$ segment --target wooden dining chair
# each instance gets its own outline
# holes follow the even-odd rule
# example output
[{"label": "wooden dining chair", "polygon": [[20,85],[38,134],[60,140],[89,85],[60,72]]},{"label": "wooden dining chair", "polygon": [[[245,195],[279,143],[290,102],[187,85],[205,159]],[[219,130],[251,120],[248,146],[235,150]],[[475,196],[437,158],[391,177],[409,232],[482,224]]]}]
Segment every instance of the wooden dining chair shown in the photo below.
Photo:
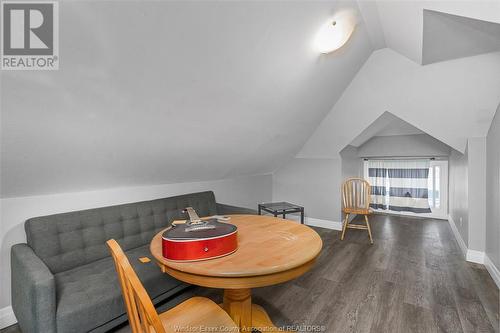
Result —
[{"label": "wooden dining chair", "polygon": [[[371,213],[369,205],[371,200],[371,186],[367,181],[361,178],[348,178],[342,185],[343,211],[345,214],[341,236],[341,240],[343,240],[347,229],[358,229],[367,230],[371,244],[373,244],[372,234],[368,217]],[[349,223],[349,218],[350,214],[364,215],[365,225],[353,224]]]},{"label": "wooden dining chair", "polygon": [[162,313],[158,314],[150,298],[121,248],[115,240],[111,239],[106,242],[113,257],[121,286],[131,329],[133,333],[162,333],[185,332],[239,332],[239,329],[229,316],[222,308],[212,301],[206,298],[200,297],[194,297],[187,300],[173,308]]}]

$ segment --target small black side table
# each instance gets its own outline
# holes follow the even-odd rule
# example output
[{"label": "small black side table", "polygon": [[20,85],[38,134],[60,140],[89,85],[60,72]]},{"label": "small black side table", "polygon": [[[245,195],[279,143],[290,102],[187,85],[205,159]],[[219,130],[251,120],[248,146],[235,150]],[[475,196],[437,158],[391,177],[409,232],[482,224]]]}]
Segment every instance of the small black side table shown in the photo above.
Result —
[{"label": "small black side table", "polygon": [[304,224],[304,207],[293,204],[286,202],[276,202],[274,203],[266,203],[258,204],[258,214],[262,216],[262,210],[271,213],[276,217],[281,214],[284,220],[286,215],[287,214],[292,213],[296,213],[301,212],[301,224]]}]

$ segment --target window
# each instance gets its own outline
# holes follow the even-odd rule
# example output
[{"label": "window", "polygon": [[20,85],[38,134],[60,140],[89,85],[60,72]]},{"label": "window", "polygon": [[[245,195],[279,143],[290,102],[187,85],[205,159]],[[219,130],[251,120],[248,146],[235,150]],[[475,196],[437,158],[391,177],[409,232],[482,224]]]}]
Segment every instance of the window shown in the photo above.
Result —
[{"label": "window", "polygon": [[440,190],[441,185],[440,182],[440,173],[441,165],[431,165],[429,169],[428,186],[428,199],[429,205],[431,209],[439,209],[441,205]]},{"label": "window", "polygon": [[[364,164],[364,176],[369,181],[372,186],[372,208],[382,211],[396,212],[405,215],[416,215],[437,218],[447,218],[448,166],[448,161],[444,160],[427,160],[426,167],[423,159],[408,160],[403,159],[399,160],[366,160]],[[408,169],[421,169],[425,167],[428,171],[426,180],[420,177],[425,178],[422,173],[413,175]],[[368,170],[372,168],[371,174]],[[389,173],[392,169],[392,175]],[[418,161],[418,165],[414,164]]]}]

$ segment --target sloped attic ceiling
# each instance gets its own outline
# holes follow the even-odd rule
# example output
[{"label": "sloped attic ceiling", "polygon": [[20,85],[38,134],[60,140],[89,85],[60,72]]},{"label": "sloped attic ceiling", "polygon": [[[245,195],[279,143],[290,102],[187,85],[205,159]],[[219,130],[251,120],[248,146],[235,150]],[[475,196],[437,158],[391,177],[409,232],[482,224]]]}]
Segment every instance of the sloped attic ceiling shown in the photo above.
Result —
[{"label": "sloped attic ceiling", "polygon": [[[355,147],[357,156],[365,158],[376,157],[378,158],[391,156],[406,157],[438,157],[450,155],[451,147],[431,136],[414,126],[389,112],[385,112],[375,120],[360,133],[356,137],[353,141],[340,152],[341,157],[344,151]],[[401,146],[395,147],[392,145],[393,139],[387,137],[396,137]]]},{"label": "sloped attic ceiling", "polygon": [[469,18],[461,16],[442,13],[428,10],[424,10],[422,63],[424,64],[470,56],[491,52],[500,51],[500,24],[479,20]]},{"label": "sloped attic ceiling", "polygon": [[[369,30],[377,33],[370,33],[373,40],[380,40],[381,34],[388,48],[374,52],[332,109],[296,156],[300,158],[335,158],[342,149],[361,132],[386,111],[390,112],[457,150],[463,152],[468,138],[485,136],[500,100],[500,53],[488,53],[497,50],[497,33],[500,20],[500,1],[389,1],[377,0],[367,5],[359,4]],[[426,66],[421,67],[423,53]],[[427,44],[421,44],[424,36]]]},{"label": "sloped attic ceiling", "polygon": [[61,1],[60,6],[60,71],[10,71],[1,73],[1,197],[9,197],[125,186],[214,179],[270,172],[296,153],[333,105],[373,50],[362,20],[349,41],[340,51],[321,56],[310,47],[318,28],[336,11],[351,10],[357,13],[357,3],[348,1],[297,2],[161,1]]},{"label": "sloped attic ceiling", "polygon": [[[363,14],[374,16],[378,14],[379,18],[374,18],[370,20],[366,20],[369,30],[382,30],[387,47],[403,55],[419,64],[423,64],[422,57],[423,51],[424,17],[426,10],[466,17],[472,19],[495,23],[500,23],[500,1],[496,0],[434,0],[430,1],[426,0],[398,1],[388,0],[375,0],[377,11],[373,10],[369,13]],[[462,55],[458,55],[453,58],[457,58]]]},{"label": "sloped attic ceiling", "polygon": [[362,145],[372,138],[376,136],[385,136],[406,135],[410,135],[423,134],[424,132],[407,122],[389,112],[385,112],[380,116],[367,127],[352,140],[349,145],[351,146],[358,147]]},{"label": "sloped attic ceiling", "polygon": [[419,65],[398,53],[386,48],[374,52],[367,61],[338,101],[297,155],[300,158],[338,158],[338,153],[383,113],[388,111],[460,152],[464,152],[468,137],[485,137],[500,100],[500,52],[487,54],[441,62],[423,66]]}]

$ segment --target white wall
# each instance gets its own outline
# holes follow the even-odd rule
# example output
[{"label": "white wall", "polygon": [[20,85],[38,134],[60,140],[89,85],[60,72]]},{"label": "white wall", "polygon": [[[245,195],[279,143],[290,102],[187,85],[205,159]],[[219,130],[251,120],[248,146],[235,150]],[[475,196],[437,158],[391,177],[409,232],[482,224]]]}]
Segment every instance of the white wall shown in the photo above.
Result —
[{"label": "white wall", "polygon": [[340,158],[334,159],[312,159],[294,158],[273,173],[273,201],[288,201],[305,207],[305,215],[312,218],[333,221],[340,221],[340,195],[341,173],[341,162]]},{"label": "white wall", "polygon": [[487,179],[486,188],[486,254],[499,271],[500,267],[500,104],[488,133],[487,140],[487,156],[486,177]]},{"label": "white wall", "polygon": [[363,177],[363,159],[359,157],[358,152],[358,148],[349,145],[340,152],[341,160],[341,170],[342,180],[350,177]]},{"label": "white wall", "polygon": [[449,159],[449,213],[455,224],[463,241],[464,241],[466,246],[468,246],[469,215],[468,200],[468,153],[466,149],[465,154],[453,150]]},{"label": "white wall", "polygon": [[453,150],[449,162],[449,213],[459,232],[461,237],[468,249],[480,252],[485,252],[486,223],[486,138],[469,138],[466,153],[462,154]]},{"label": "white wall", "polygon": [[[341,160],[341,183],[348,178],[355,177],[359,177],[363,178],[363,160],[357,155],[358,148],[353,146],[349,145],[340,152]],[[352,221],[356,216],[355,214],[351,214],[349,220]],[[342,222],[345,218],[345,215],[342,211]]]},{"label": "white wall", "polygon": [[486,222],[486,137],[479,138],[470,138],[468,141],[468,201],[469,215],[468,248],[477,251],[484,252],[485,248]]},{"label": "white wall", "polygon": [[357,155],[360,157],[429,157],[448,156],[450,153],[450,147],[438,140],[426,134],[418,134],[414,135],[376,136],[366,142],[357,149]]},{"label": "white wall", "polygon": [[153,186],[119,188],[88,192],[68,193],[50,195],[1,199],[0,204],[1,211],[0,236],[0,284],[1,288],[0,303],[0,310],[10,304],[10,249],[13,244],[25,242],[24,222],[27,218],[77,210],[86,209],[166,197],[181,194],[209,190],[213,190],[218,202],[241,206],[256,209],[258,203],[272,200],[272,175],[258,175],[247,177],[212,181],[169,184]]}]

